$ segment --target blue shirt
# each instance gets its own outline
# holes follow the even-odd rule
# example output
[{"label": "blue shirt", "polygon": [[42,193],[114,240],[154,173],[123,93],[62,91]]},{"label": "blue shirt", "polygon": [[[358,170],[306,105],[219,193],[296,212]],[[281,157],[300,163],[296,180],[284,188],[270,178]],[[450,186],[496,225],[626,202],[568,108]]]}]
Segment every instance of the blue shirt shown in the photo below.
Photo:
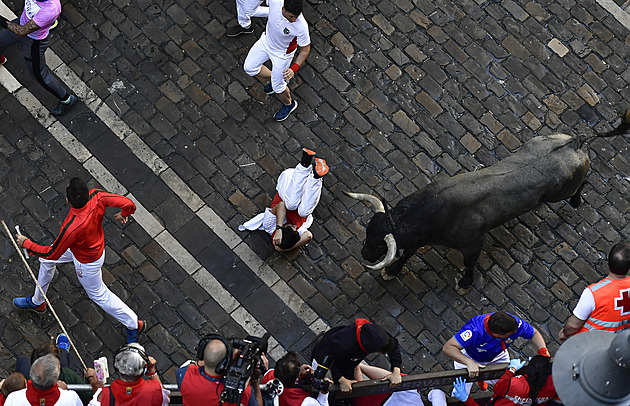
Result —
[{"label": "blue shirt", "polygon": [[454,337],[459,344],[465,349],[468,356],[475,361],[481,363],[488,363],[504,350],[508,348],[514,340],[520,337],[527,339],[531,339],[535,333],[534,329],[530,324],[511,314],[510,315],[515,318],[518,323],[517,331],[506,339],[496,338],[491,336],[487,327],[487,319],[494,313],[488,313],[471,318],[460,330]]}]

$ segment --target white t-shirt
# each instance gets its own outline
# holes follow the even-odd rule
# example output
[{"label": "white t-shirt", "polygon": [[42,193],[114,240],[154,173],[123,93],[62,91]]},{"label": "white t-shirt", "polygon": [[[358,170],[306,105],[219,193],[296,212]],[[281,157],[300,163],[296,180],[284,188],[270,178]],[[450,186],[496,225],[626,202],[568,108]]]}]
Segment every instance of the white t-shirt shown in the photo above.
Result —
[{"label": "white t-shirt", "polygon": [[266,27],[266,32],[261,38],[265,45],[268,51],[280,57],[293,54],[298,44],[301,48],[310,44],[310,38],[308,25],[302,13],[293,24],[283,16],[282,11],[284,0],[268,0],[269,8],[269,15]]},{"label": "white t-shirt", "polygon": [[595,310],[595,300],[592,292],[589,288],[585,288],[582,293],[580,298],[573,312],[576,317],[581,320],[587,320],[592,312]]},{"label": "white t-shirt", "polygon": [[[55,406],[83,406],[83,404],[77,393],[71,390],[64,390],[59,388],[60,394],[59,398],[55,404]],[[30,406],[26,396],[26,388],[10,393],[4,404],[6,406]]]},{"label": "white t-shirt", "polygon": [[301,404],[301,406],[328,406],[328,393],[324,394],[320,392],[317,399],[310,397],[305,398]]}]

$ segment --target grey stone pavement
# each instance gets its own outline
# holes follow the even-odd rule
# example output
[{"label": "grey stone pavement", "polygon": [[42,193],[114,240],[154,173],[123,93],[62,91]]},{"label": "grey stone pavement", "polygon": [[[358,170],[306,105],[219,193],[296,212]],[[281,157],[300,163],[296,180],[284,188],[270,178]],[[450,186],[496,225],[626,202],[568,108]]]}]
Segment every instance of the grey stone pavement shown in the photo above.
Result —
[{"label": "grey stone pavement", "polygon": [[[281,102],[264,94],[263,85],[242,71],[245,56],[264,28],[264,21],[255,20],[256,35],[226,38],[225,28],[236,21],[233,1],[64,0],[59,26],[53,31],[51,49],[201,200],[245,243],[234,248],[190,208],[191,196],[179,193],[136,156],[141,154],[117,137],[110,126],[82,102],[59,121],[214,279],[210,289],[136,219],[124,227],[113,221],[113,211],[106,216],[106,283],[150,324],[141,342],[157,360],[167,382],[174,382],[174,368],[190,357],[200,336],[209,332],[244,337],[251,322],[270,332],[281,349],[307,350],[323,327],[340,325],[362,316],[386,327],[402,343],[405,374],[453,368],[440,348],[470,316],[503,309],[527,319],[540,329],[553,354],[558,347],[557,334],[584,287],[606,274],[605,255],[614,243],[628,239],[629,143],[622,137],[596,140],[590,144],[591,167],[580,208],[574,209],[564,202],[542,206],[490,232],[481,255],[472,291],[463,297],[455,293],[455,277],[463,259],[458,252],[440,247],[424,247],[410,260],[399,279],[387,282],[362,266],[360,250],[372,209],[343,195],[343,191],[371,192],[393,204],[431,181],[493,164],[534,136],[556,132],[575,134],[612,128],[618,112],[628,108],[628,31],[623,3],[612,13],[594,1],[461,1],[435,0],[331,1],[305,0],[305,15],[311,27],[312,53],[290,86],[300,106],[288,120],[279,124],[271,118]],[[63,147],[52,131],[11,92],[0,87],[0,217],[40,242],[52,242],[68,209],[64,195],[67,178],[78,175],[99,186],[98,177]],[[270,204],[279,172],[296,164],[303,146],[315,149],[331,166],[311,230],[315,237],[306,249],[288,254],[276,253],[264,232],[239,233],[235,227]],[[10,299],[32,293],[34,284],[2,230],[0,276],[0,376],[10,373],[17,355],[29,353],[35,344],[60,331],[50,312],[40,315],[15,309]],[[61,266],[48,295],[87,361],[109,355],[125,341],[120,326],[87,298],[70,266]],[[55,103],[27,74],[17,48],[8,52],[7,70],[49,109]],[[271,284],[242,252],[254,253],[277,275]],[[235,299],[234,307],[212,292],[217,285]],[[534,355],[532,349],[517,341],[514,354]],[[21,13],[22,2],[5,2],[17,14]],[[297,312],[290,300],[315,312]]]}]

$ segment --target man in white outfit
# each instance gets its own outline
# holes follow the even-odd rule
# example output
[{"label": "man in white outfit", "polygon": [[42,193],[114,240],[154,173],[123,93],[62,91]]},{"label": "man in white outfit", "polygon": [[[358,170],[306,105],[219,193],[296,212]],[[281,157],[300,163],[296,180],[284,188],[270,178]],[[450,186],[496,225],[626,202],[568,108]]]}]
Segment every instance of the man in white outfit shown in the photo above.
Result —
[{"label": "man in white outfit", "polygon": [[[297,102],[292,98],[287,84],[294,76],[306,60],[310,52],[310,38],[308,25],[302,13],[302,0],[268,0],[269,12],[266,30],[261,37],[251,48],[244,63],[244,70],[250,76],[255,76],[264,82],[271,80],[265,87],[265,93],[270,94],[277,93],[283,105],[280,110],[273,116],[276,121],[284,121],[297,107]],[[298,46],[302,49],[293,64],[291,64]],[[270,59],[272,64],[272,69],[267,68],[264,63]]]},{"label": "man in white outfit", "polygon": [[10,393],[4,404],[6,406],[19,406],[35,404],[45,405],[68,406],[82,406],[83,404],[77,393],[71,390],[66,390],[59,388],[57,384],[61,368],[58,358],[52,354],[48,354],[34,361],[29,372],[30,377],[26,388]]},{"label": "man in white outfit", "polygon": [[269,7],[262,6],[263,0],[236,0],[237,15],[238,21],[237,25],[226,30],[226,35],[229,37],[235,37],[244,34],[250,34],[254,32],[251,19],[253,17],[268,17],[269,13]]},{"label": "man in white outfit", "polygon": [[277,251],[287,251],[305,245],[312,239],[312,234],[307,230],[313,221],[312,214],[319,201],[323,184],[323,177],[329,170],[324,159],[316,158],[313,166],[312,163],[315,152],[304,148],[301,162],[294,168],[287,169],[280,175],[277,185],[277,192],[269,208],[245,223],[239,226],[239,231],[250,230],[264,230],[272,236],[272,244]]}]

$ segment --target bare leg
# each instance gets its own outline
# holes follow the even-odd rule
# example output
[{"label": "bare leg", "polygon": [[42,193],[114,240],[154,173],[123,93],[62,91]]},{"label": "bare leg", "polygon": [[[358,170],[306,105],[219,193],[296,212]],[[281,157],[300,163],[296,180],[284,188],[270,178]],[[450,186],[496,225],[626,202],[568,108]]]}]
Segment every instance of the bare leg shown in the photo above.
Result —
[{"label": "bare leg", "polygon": [[288,85],[283,92],[277,94],[282,103],[286,105],[291,105],[292,103],[292,99]]}]

